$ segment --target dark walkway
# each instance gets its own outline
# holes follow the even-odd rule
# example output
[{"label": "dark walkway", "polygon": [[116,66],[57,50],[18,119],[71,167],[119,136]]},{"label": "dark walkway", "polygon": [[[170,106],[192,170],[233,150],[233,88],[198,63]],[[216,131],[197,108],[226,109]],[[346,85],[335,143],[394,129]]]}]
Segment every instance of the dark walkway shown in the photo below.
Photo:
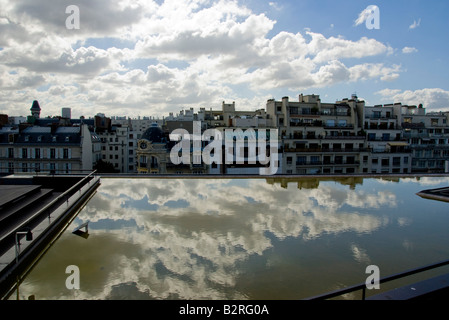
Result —
[{"label": "dark walkway", "polygon": [[[12,176],[0,178],[0,298],[4,298],[47,248],[67,226],[77,213],[93,194],[100,183],[100,178],[91,174],[87,176]],[[25,234],[31,231],[32,239],[26,239]]]}]

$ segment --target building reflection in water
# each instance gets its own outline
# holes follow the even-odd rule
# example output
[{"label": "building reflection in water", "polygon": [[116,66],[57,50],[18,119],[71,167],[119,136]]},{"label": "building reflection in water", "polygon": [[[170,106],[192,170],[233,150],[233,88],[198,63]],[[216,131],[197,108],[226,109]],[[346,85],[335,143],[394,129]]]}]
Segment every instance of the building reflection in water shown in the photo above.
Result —
[{"label": "building reflection in water", "polygon": [[[298,299],[364,281],[366,265],[373,263],[384,267],[385,272],[402,271],[402,262],[389,263],[394,257],[409,262],[409,255],[420,255],[430,263],[442,259],[431,255],[435,243],[419,244],[422,250],[418,252],[414,245],[420,236],[415,228],[421,212],[431,204],[437,216],[446,210],[442,204],[431,203],[414,195],[423,185],[443,185],[449,183],[448,179],[432,180],[399,179],[392,181],[352,177],[339,180],[331,179],[154,179],[102,179],[102,184],[97,193],[75,219],[73,226],[89,220],[89,239],[83,239],[70,233],[70,227],[49,251],[21,286],[23,296],[34,294],[36,298],[69,299]],[[65,288],[65,268],[69,265],[78,265],[81,276],[81,290],[69,290]],[[448,253],[448,235],[441,230],[437,251]],[[440,232],[431,224],[432,232]],[[401,210],[407,205],[410,210]]]}]

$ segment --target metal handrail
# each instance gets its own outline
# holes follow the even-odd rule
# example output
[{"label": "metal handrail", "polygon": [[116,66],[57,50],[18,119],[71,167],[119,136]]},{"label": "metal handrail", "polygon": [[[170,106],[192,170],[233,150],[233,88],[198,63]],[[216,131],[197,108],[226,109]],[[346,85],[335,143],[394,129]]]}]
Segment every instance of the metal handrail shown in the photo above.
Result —
[{"label": "metal handrail", "polygon": [[[52,201],[39,210],[38,212],[22,223],[16,230],[22,229],[25,226],[36,217],[39,216],[48,209],[70,193],[73,190],[81,184],[85,180],[91,176],[95,173],[96,173],[96,170],[93,171],[89,173],[89,174],[79,181],[69,189],[67,190]],[[10,235],[8,233],[4,238]]]},{"label": "metal handrail", "polygon": [[[440,267],[447,265],[449,265],[449,260],[445,260],[436,263],[417,268],[411,269],[407,271],[395,274],[379,279],[379,284],[399,279],[408,276]],[[305,300],[323,300],[333,298],[348,293],[360,290],[362,290],[362,300],[365,300],[366,292],[366,283],[362,283],[364,284],[360,284],[337,290],[324,294],[311,297]]]}]

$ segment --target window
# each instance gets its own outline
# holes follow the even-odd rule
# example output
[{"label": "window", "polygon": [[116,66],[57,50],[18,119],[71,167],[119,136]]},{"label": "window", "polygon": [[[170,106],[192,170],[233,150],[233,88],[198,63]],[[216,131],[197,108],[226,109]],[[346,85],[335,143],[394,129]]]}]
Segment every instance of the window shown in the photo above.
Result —
[{"label": "window", "polygon": [[51,159],[55,159],[56,157],[56,150],[55,148],[51,148],[50,151],[50,157]]},{"label": "window", "polygon": [[311,113],[311,108],[302,108],[302,114],[305,115],[310,115]]},{"label": "window", "polygon": [[69,157],[69,149],[65,148],[63,150],[63,157],[64,159],[68,159]]},{"label": "window", "polygon": [[[22,158],[27,158],[28,157],[27,153],[27,149],[26,148],[22,148]],[[26,172],[25,170],[24,172]]]},{"label": "window", "polygon": [[8,148],[8,158],[14,158],[14,148]]},{"label": "window", "polygon": [[314,164],[318,164],[320,160],[320,157],[318,156],[311,156],[311,163]]},{"label": "window", "polygon": [[382,166],[389,166],[390,161],[389,160],[391,159],[387,158],[383,158],[382,161]]},{"label": "window", "polygon": [[301,165],[306,164],[306,158],[307,160],[306,156],[297,156],[296,163],[296,165]]},{"label": "window", "polygon": [[298,107],[290,107],[289,110],[290,108],[290,113],[291,115],[295,115],[299,114]]},{"label": "window", "polygon": [[400,166],[401,162],[401,158],[399,157],[394,157],[393,160],[393,166]]},{"label": "window", "polygon": [[41,157],[40,149],[38,148],[36,148],[35,151],[35,157],[36,159],[40,159]]}]

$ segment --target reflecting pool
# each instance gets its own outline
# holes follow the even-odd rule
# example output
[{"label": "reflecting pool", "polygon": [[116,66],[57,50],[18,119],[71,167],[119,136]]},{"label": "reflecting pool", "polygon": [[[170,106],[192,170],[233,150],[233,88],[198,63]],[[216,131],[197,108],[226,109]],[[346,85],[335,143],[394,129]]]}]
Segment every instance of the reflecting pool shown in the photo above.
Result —
[{"label": "reflecting pool", "polygon": [[[365,282],[367,265],[378,265],[382,277],[449,258],[449,203],[420,198],[416,193],[424,189],[449,186],[449,177],[425,177],[424,178],[376,179],[351,178],[336,180],[298,179],[125,179],[104,178],[95,195],[20,285],[19,295],[22,300],[32,295],[37,299],[301,299],[348,286]],[[80,273],[80,289],[66,289],[66,281],[69,276],[65,269],[71,265],[78,266]],[[72,233],[73,228],[89,220],[89,237],[81,237]]]}]

